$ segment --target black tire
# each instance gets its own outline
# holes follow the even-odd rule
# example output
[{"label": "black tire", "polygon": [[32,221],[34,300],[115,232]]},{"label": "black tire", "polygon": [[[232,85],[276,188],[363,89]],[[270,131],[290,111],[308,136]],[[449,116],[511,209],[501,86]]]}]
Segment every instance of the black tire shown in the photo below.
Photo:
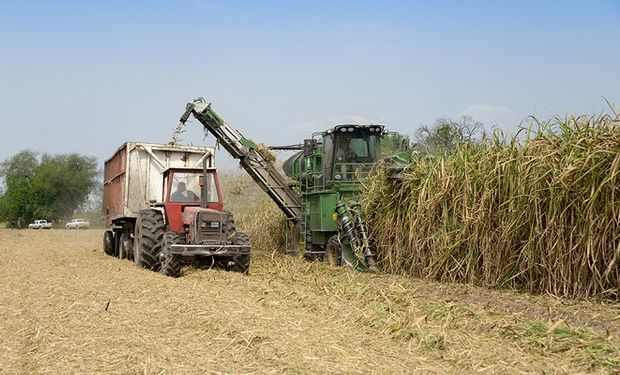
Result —
[{"label": "black tire", "polygon": [[103,249],[105,254],[112,256],[114,255],[114,236],[113,232],[108,230],[104,233],[103,240]]},{"label": "black tire", "polygon": [[[234,256],[232,260],[234,264],[230,269],[231,271],[249,274],[250,260],[250,255],[249,254],[245,255]],[[250,245],[249,237],[245,233],[237,232],[233,237],[231,243],[237,245]]]},{"label": "black tire", "polygon": [[325,248],[326,251],[324,259],[326,263],[335,266],[342,266],[342,250],[341,245],[339,239],[337,235],[334,235],[329,238]]},{"label": "black tire", "polygon": [[121,232],[119,231],[114,231],[114,251],[113,256],[115,257],[119,257],[120,259],[120,254]]},{"label": "black tire", "polygon": [[141,267],[155,271],[159,270],[160,265],[159,258],[161,252],[165,227],[163,216],[161,212],[153,209],[141,210],[137,218],[135,231],[133,251],[134,255],[134,263]]},{"label": "black tire", "polygon": [[232,213],[229,213],[228,218],[228,220],[226,224],[226,227],[228,235],[229,236],[236,232],[236,226],[234,217]]},{"label": "black tire", "polygon": [[[305,243],[304,247],[303,258],[309,261],[323,260],[323,254],[318,253],[324,249],[321,245],[317,245],[312,243],[312,232],[309,228],[305,228]],[[302,230],[305,226],[301,226]],[[305,252],[309,250],[311,252]]]},{"label": "black tire", "polygon": [[129,255],[133,251],[133,247],[132,240],[129,233],[124,232],[119,236],[118,255],[119,259],[128,259]]},{"label": "black tire", "polygon": [[180,243],[181,240],[178,234],[174,232],[167,232],[164,234],[163,249],[163,260],[161,266],[161,271],[164,275],[176,278],[181,276],[182,265],[182,257],[179,255],[172,255],[170,245]]},{"label": "black tire", "polygon": [[133,251],[134,243],[134,239],[132,233],[133,232],[124,232],[125,236],[125,241],[127,242],[121,242],[124,244],[126,251],[126,255],[127,255],[126,259],[133,261],[133,255],[134,255]]}]

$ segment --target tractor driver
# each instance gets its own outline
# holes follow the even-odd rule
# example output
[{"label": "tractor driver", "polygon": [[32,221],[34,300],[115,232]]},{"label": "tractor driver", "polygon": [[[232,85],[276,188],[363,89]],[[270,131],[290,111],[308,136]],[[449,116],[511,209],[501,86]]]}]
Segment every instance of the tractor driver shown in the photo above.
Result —
[{"label": "tractor driver", "polygon": [[192,191],[186,189],[186,185],[185,182],[179,182],[177,185],[177,190],[171,195],[170,200],[174,202],[184,202],[197,201],[201,199]]}]

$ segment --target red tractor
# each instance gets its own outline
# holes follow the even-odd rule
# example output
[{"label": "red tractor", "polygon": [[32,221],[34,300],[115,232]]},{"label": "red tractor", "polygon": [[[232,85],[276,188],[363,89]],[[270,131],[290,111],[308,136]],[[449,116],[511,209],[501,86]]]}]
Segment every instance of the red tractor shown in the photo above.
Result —
[{"label": "red tractor", "polygon": [[215,266],[247,274],[250,262],[250,243],[247,235],[236,231],[233,215],[223,210],[222,196],[216,170],[213,166],[213,152],[212,148],[147,144],[143,143],[125,143],[105,164],[103,211],[109,230],[104,233],[104,250],[107,254],[130,259],[140,266],[174,277],[180,276],[183,265],[190,263],[200,267],[210,267]]}]

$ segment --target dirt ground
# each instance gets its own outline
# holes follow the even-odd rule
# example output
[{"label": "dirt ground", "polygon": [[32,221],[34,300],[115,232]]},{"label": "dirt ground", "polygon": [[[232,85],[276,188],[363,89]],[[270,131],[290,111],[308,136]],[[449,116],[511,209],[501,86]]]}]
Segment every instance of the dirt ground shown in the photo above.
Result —
[{"label": "dirt ground", "polygon": [[215,270],[186,270],[184,277],[174,279],[136,267],[132,263],[105,256],[101,248],[102,230],[69,231],[65,230],[31,231],[0,230],[0,374],[79,373],[130,374],[241,373],[620,373],[620,305],[611,303],[566,301],[546,296],[532,296],[506,291],[494,291],[467,286],[441,284],[392,275],[362,274],[261,250],[255,252],[249,276]]}]

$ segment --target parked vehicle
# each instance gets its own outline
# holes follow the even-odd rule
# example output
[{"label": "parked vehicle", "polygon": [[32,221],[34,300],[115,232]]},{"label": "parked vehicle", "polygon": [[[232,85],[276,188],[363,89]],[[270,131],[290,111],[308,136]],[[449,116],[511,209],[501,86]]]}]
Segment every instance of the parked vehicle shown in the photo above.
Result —
[{"label": "parked vehicle", "polygon": [[66,229],[85,229],[89,228],[90,224],[89,222],[83,219],[73,219],[73,220],[67,223],[66,224]]},{"label": "parked vehicle", "polygon": [[52,224],[47,222],[46,220],[35,220],[34,222],[28,225],[28,228],[31,229],[50,229],[52,228]]},{"label": "parked vehicle", "polygon": [[236,231],[233,215],[223,209],[222,196],[217,173],[214,164],[215,148],[128,142],[124,144],[105,163],[102,213],[106,220],[107,229],[103,240],[105,253],[123,259],[132,259],[137,265],[175,277],[180,276],[182,266],[189,263],[199,266],[219,266],[228,270],[247,273],[250,265],[250,243],[247,235]]}]

